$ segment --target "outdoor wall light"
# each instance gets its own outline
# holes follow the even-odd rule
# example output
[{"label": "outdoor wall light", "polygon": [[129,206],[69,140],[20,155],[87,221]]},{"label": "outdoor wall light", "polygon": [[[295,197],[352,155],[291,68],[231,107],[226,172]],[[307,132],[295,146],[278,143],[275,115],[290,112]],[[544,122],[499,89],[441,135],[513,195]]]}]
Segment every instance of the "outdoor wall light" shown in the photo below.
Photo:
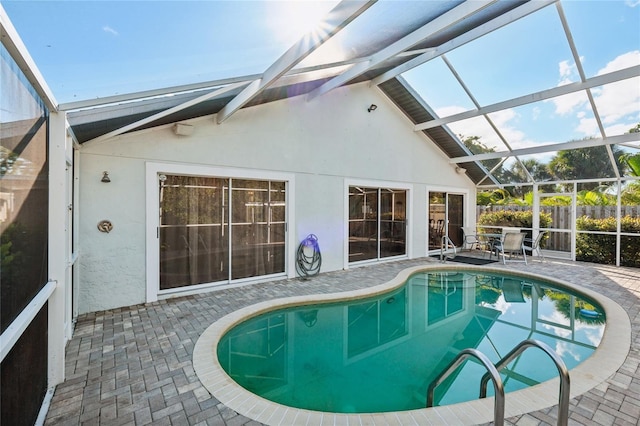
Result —
[{"label": "outdoor wall light", "polygon": [[372,104],[368,107],[367,111],[370,112],[371,112],[377,109],[377,105],[373,104]]},{"label": "outdoor wall light", "polygon": [[194,129],[194,126],[182,123],[177,123],[173,126],[173,130],[176,135],[183,136],[188,136],[192,134]]},{"label": "outdoor wall light", "polygon": [[107,171],[103,171],[103,175],[101,181],[101,182],[106,183],[110,183],[111,181]]},{"label": "outdoor wall light", "polygon": [[456,173],[461,174],[462,174],[466,173],[466,169],[459,166],[456,166]]}]

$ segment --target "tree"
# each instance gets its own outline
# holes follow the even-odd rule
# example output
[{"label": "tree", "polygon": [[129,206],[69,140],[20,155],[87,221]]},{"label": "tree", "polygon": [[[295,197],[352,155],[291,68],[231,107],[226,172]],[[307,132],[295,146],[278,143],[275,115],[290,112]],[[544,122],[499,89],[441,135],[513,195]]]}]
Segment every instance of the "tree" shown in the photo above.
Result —
[{"label": "tree", "polygon": [[[602,178],[615,176],[612,166],[606,147],[602,146],[595,147],[591,147],[559,151],[555,157],[548,163],[549,171],[555,180],[574,180],[588,178]],[[621,150],[612,146],[613,153],[616,160],[616,165],[619,169],[623,168],[619,159],[622,154]],[[588,190],[596,188],[601,185],[597,182],[583,184],[583,188]]]},{"label": "tree", "polygon": [[[621,201],[623,205],[640,205],[640,181],[633,181],[631,182],[627,182],[623,188],[621,195]],[[633,154],[629,153],[623,153],[619,158],[622,163],[626,165],[627,169],[627,173],[631,176],[636,176],[640,177],[640,153]],[[640,133],[640,122],[635,127],[631,128],[628,133]]]}]

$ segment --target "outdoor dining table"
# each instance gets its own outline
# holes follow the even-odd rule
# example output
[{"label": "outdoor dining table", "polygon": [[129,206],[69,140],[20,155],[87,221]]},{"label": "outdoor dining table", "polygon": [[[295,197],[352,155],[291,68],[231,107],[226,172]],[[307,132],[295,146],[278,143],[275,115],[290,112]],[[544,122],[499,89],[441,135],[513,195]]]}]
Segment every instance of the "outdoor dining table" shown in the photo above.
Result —
[{"label": "outdoor dining table", "polygon": [[492,257],[494,250],[494,245],[496,241],[501,241],[503,234],[501,233],[477,233],[476,237],[481,244],[485,245],[489,252]]}]

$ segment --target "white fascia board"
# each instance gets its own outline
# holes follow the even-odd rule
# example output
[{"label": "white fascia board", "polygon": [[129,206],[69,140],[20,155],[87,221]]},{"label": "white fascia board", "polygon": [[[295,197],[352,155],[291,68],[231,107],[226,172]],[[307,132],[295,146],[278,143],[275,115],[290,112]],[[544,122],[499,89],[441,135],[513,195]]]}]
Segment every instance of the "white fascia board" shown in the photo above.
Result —
[{"label": "white fascia board", "polygon": [[559,0],[545,0],[528,2],[521,6],[465,33],[435,48],[431,49],[420,55],[382,74],[371,81],[370,85],[379,85],[407,71],[483,36],[541,9]]},{"label": "white fascia board", "polygon": [[234,90],[238,87],[242,86],[247,83],[241,82],[218,89],[186,102],[135,122],[95,138],[85,143],[95,143],[109,138],[114,137],[137,128],[154,121],[202,102],[215,97],[220,96],[227,92]]},{"label": "white fascia board", "polygon": [[53,94],[22,41],[20,37],[1,4],[0,5],[0,33],[2,33],[2,42],[7,49],[11,57],[13,58],[50,111],[57,112],[58,106]]},{"label": "white fascia board", "polygon": [[640,135],[636,133],[626,133],[626,134],[602,138],[565,142],[527,148],[517,149],[510,151],[506,151],[486,153],[461,157],[450,158],[449,163],[453,164],[496,159],[500,159],[504,157],[528,155],[552,152],[563,150],[586,148],[614,144],[623,144],[640,140]]},{"label": "white fascia board", "polygon": [[289,49],[265,71],[261,79],[255,80],[218,112],[216,122],[221,123],[271,85],[282,76],[307,57],[324,43],[344,28],[352,21],[370,7],[377,1],[357,0],[359,1],[343,0],[328,14],[321,27],[306,34],[293,46]]},{"label": "white fascia board", "polygon": [[247,84],[254,79],[260,78],[260,74],[253,74],[240,77],[236,77],[211,81],[174,86],[157,89],[129,93],[93,99],[89,99],[59,104],[59,109],[65,111],[71,111],[84,110],[98,107],[107,106],[160,98],[177,95],[184,93],[206,90],[207,89],[213,90],[233,84],[238,83],[243,83]]},{"label": "white fascia board", "polygon": [[449,116],[444,118],[437,119],[414,125],[414,131],[420,131],[441,126],[453,122],[488,114],[506,109],[520,106],[564,95],[631,78],[640,76],[640,64],[632,67],[593,77],[583,82],[576,82],[537,92],[490,105],[479,109],[467,111]]},{"label": "white fascia board", "polygon": [[307,100],[311,100],[329,91],[342,85],[364,73],[371,68],[399,54],[432,35],[447,28],[468,17],[491,4],[496,2],[496,0],[477,1],[465,2],[435,19],[427,24],[371,56],[369,61],[355,65],[347,71],[327,82],[314,90],[307,95]]}]

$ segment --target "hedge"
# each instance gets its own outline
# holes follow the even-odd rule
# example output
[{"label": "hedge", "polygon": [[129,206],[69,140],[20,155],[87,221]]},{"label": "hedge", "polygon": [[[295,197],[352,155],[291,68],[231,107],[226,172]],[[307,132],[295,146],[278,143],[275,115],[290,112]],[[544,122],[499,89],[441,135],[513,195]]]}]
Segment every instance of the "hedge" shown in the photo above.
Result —
[{"label": "hedge", "polygon": [[[579,233],[576,237],[576,260],[605,264],[616,264],[616,235],[590,234],[585,234]],[[625,216],[621,218],[621,231],[625,233],[637,233],[638,237],[626,236],[621,236],[621,266],[640,267],[640,217]],[[583,216],[578,218],[576,223],[578,231],[616,232],[617,228],[616,219],[613,217],[598,219],[591,218],[587,216]]]},{"label": "hedge", "polygon": [[[533,212],[531,211],[523,211],[501,210],[499,211],[483,213],[478,219],[478,226],[491,226],[506,227],[529,228],[525,231],[528,238],[531,238],[533,225],[532,226]],[[549,228],[552,222],[551,215],[548,213],[540,212],[540,228]],[[544,237],[548,239],[548,235]]]}]

